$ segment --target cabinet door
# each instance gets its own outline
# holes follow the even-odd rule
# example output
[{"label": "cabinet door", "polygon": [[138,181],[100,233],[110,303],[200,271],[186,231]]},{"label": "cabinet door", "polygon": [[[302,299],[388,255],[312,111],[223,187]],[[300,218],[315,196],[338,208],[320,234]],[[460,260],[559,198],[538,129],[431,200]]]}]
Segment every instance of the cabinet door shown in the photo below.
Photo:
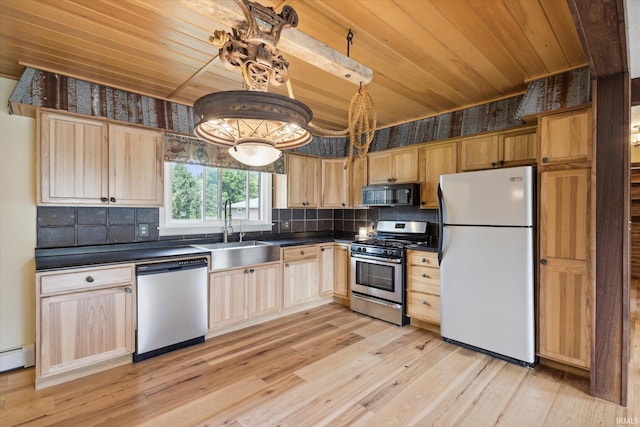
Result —
[{"label": "cabinet door", "polygon": [[322,194],[321,207],[329,207],[344,208],[348,206],[349,175],[349,169],[345,169],[345,159],[321,159],[322,171]]},{"label": "cabinet door", "polygon": [[393,166],[391,153],[373,153],[368,155],[368,163],[367,167],[368,173],[368,185],[377,184],[385,184],[393,181]]},{"label": "cabinet door", "polygon": [[500,156],[499,143],[499,139],[498,135],[490,135],[481,137],[465,139],[460,142],[460,167],[461,171],[466,171],[488,169],[494,168],[499,166]]},{"label": "cabinet door", "polygon": [[421,207],[426,208],[438,208],[438,200],[437,191],[439,183],[440,175],[454,173],[457,171],[457,142],[450,142],[444,144],[428,145],[423,148],[422,155],[424,159],[424,177],[421,184]]},{"label": "cabinet door", "polygon": [[407,313],[409,317],[414,318],[436,324],[440,324],[440,296],[438,295],[428,294],[419,292],[409,291],[407,293]]},{"label": "cabinet door", "polygon": [[320,245],[320,279],[319,296],[325,296],[332,295],[334,286],[334,256],[335,250],[333,244]]},{"label": "cabinet door", "polygon": [[350,184],[350,205],[354,208],[362,207],[362,187],[367,185],[367,157],[355,158],[349,168],[351,177]]},{"label": "cabinet door", "polygon": [[118,125],[109,125],[109,174],[110,202],[119,205],[148,206],[161,207],[163,202],[163,178],[162,133],[158,131]]},{"label": "cabinet door", "polygon": [[40,359],[38,367],[40,377],[90,365],[102,361],[125,355],[134,351],[133,301],[131,285],[45,297],[40,299],[40,339],[38,352]]},{"label": "cabinet door", "polygon": [[250,268],[249,280],[248,284],[249,290],[249,300],[248,307],[250,316],[256,316],[279,311],[282,307],[282,283],[280,279],[280,263],[263,265]]},{"label": "cabinet door", "polygon": [[247,316],[246,303],[247,297],[246,284],[247,276],[250,270],[243,268],[213,273],[210,274],[209,288],[209,330],[218,327],[243,321]]},{"label": "cabinet door", "polygon": [[504,166],[508,166],[531,165],[536,163],[537,143],[535,131],[527,130],[529,131],[523,132],[509,133],[504,135],[502,139],[502,158]]},{"label": "cabinet door", "polygon": [[540,137],[540,158],[542,164],[548,164],[581,161],[590,161],[592,149],[592,109],[588,109],[540,117],[538,132]]},{"label": "cabinet door", "polygon": [[419,180],[418,166],[419,162],[418,152],[418,148],[413,148],[394,152],[392,157],[393,163],[393,183],[401,183],[418,182]]},{"label": "cabinet door", "polygon": [[106,203],[108,195],[108,164],[107,123],[51,113],[41,113],[38,155],[38,202],[44,204],[93,204]]},{"label": "cabinet door", "polygon": [[283,269],[284,301],[284,308],[314,300],[318,296],[319,276],[318,258],[313,258],[294,261],[289,261],[284,264]]},{"label": "cabinet door", "polygon": [[348,244],[339,244],[335,246],[334,259],[334,280],[333,289],[334,295],[344,298],[349,298],[349,292],[350,286],[349,282],[350,248]]},{"label": "cabinet door", "polygon": [[287,196],[288,206],[293,208],[298,207],[317,207],[319,203],[320,165],[320,159],[310,157],[288,154],[287,157]]},{"label": "cabinet door", "polygon": [[582,367],[588,368],[590,364],[590,340],[592,319],[591,302],[592,285],[590,279],[588,263],[589,257],[589,210],[590,168],[557,171],[546,171],[541,173],[540,203],[540,283],[539,290],[540,312],[539,352],[541,356]]}]

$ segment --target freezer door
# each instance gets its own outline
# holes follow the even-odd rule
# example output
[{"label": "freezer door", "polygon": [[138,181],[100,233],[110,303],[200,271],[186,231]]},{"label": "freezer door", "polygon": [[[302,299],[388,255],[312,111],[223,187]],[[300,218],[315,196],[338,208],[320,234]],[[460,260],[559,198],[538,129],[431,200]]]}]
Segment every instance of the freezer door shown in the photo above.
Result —
[{"label": "freezer door", "polygon": [[511,226],[531,226],[533,222],[533,169],[529,166],[453,174],[441,175],[440,184],[442,192],[443,222],[449,224],[490,225]]},{"label": "freezer door", "polygon": [[533,230],[528,228],[460,227],[448,226],[444,228],[444,248],[441,266],[441,336],[522,361],[533,363],[535,358],[534,339],[534,284],[533,261]]}]

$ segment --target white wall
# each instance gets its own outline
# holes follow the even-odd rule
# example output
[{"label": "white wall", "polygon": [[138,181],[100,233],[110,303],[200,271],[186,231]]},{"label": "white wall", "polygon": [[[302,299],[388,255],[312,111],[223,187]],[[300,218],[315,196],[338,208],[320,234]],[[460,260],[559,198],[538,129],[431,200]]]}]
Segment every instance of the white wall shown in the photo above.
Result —
[{"label": "white wall", "polygon": [[0,77],[0,352],[17,348],[35,342],[35,270],[34,249],[36,245],[36,217],[35,156],[36,124],[34,119],[15,115],[9,115],[8,99],[18,81]]}]

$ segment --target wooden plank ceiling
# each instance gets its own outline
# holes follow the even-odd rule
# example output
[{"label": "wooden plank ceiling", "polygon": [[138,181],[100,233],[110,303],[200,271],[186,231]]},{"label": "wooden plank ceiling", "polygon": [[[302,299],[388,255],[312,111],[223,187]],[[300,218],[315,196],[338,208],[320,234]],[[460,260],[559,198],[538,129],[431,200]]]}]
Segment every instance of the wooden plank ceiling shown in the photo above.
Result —
[{"label": "wooden plank ceiling", "polygon": [[[348,29],[355,33],[349,56],[373,70],[373,82],[367,87],[376,105],[379,128],[522,93],[530,80],[584,66],[587,62],[566,2],[562,0],[260,0],[261,4],[272,7],[279,12],[285,4],[292,6],[299,15],[298,29],[345,54]],[[215,29],[229,30],[217,22],[215,16],[206,16],[175,0],[0,0],[0,75],[16,79],[29,66],[189,105],[206,93],[241,89],[240,72],[226,69],[216,57],[218,51],[208,40]],[[340,130],[346,126],[349,101],[359,87],[288,55],[290,76],[295,96],[312,108],[316,125]],[[271,91],[286,94],[284,86]]]}]

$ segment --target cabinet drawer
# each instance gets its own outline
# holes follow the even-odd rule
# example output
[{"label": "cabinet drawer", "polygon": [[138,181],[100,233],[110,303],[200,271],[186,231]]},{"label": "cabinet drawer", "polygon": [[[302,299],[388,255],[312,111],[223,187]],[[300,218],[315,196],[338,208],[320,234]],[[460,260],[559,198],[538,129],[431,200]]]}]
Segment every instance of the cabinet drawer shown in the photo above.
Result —
[{"label": "cabinet drawer", "polygon": [[408,299],[407,312],[410,317],[419,319],[438,324],[440,323],[440,297],[437,295],[428,294],[410,291],[408,294]]},{"label": "cabinet drawer", "polygon": [[421,265],[439,268],[438,260],[438,256],[437,252],[419,251],[411,250],[407,252],[408,258],[408,264]]},{"label": "cabinet drawer", "polygon": [[40,287],[40,293],[44,295],[91,288],[103,287],[111,285],[124,284],[131,284],[134,280],[134,270],[133,265],[129,265],[100,268],[69,270],[63,272],[53,273],[44,273],[39,275]]},{"label": "cabinet drawer", "polygon": [[426,267],[410,264],[407,270],[407,279],[408,289],[411,291],[423,292],[438,295],[440,295],[440,268]]},{"label": "cabinet drawer", "polygon": [[318,257],[319,253],[319,248],[316,246],[299,246],[295,247],[283,249],[283,257],[282,257],[284,261],[291,261],[299,259],[311,258]]}]

